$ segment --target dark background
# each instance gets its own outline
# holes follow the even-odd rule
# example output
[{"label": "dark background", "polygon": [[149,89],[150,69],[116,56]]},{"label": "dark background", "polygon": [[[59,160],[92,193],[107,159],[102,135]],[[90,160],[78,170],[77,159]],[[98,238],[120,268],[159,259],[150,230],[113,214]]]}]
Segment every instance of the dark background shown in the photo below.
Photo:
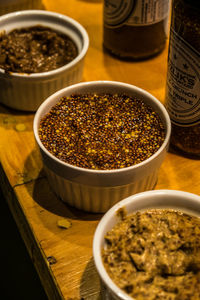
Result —
[{"label": "dark background", "polygon": [[0,287],[1,289],[0,294],[1,294],[0,298],[3,300],[9,300],[13,299],[18,300],[46,300],[48,299],[41,284],[39,277],[31,260],[27,251],[24,243],[18,231],[17,226],[12,216],[8,206],[4,197],[0,190],[0,226],[1,230],[0,255],[0,261],[1,281]]}]

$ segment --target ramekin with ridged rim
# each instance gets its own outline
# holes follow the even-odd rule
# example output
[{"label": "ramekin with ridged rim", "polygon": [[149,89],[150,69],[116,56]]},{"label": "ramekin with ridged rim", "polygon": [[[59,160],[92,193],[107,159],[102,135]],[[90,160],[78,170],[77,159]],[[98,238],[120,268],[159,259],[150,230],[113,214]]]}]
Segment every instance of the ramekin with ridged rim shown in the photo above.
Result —
[{"label": "ramekin with ridged rim", "polygon": [[89,38],[87,33],[81,24],[71,18],[61,14],[43,10],[25,10],[23,11],[10,13],[0,17],[0,32],[4,31],[7,33],[13,29],[38,25],[46,26],[70,36],[77,46],[78,50],[78,56],[69,63],[57,69],[47,72],[26,74],[22,73],[6,72],[2,69],[0,69],[0,103],[17,110],[30,111],[36,111],[42,102],[49,96],[55,92],[65,87],[81,81],[83,72],[84,60],[86,54],[89,46]]},{"label": "ramekin with ridged rim", "polygon": [[104,266],[102,258],[102,250],[105,246],[105,240],[104,238],[107,232],[109,231],[120,221],[119,216],[117,213],[119,209],[123,208],[127,213],[128,215],[137,211],[145,211],[149,209],[155,208],[166,209],[172,209],[176,210],[192,215],[200,217],[200,196],[192,193],[182,191],[174,190],[152,190],[136,194],[122,200],[115,205],[103,216],[98,225],[95,231],[93,242],[93,256],[95,265],[100,278],[101,284],[101,289],[102,299],[111,300],[135,300],[127,294],[116,285],[112,280],[108,274]]},{"label": "ramekin with ridged rim", "polygon": [[[76,84],[63,89],[57,92],[44,101],[37,111],[35,115],[33,128],[36,141],[41,153],[45,170],[51,187],[59,197],[70,205],[82,210],[90,212],[99,213],[105,212],[118,201],[133,194],[143,191],[153,189],[157,181],[158,172],[167,152],[169,144],[171,129],[171,125],[168,113],[162,103],[149,93],[142,89],[132,85],[120,82],[110,81],[93,81]],[[40,121],[45,114],[64,96],[69,96],[75,93],[81,94],[86,93],[97,93],[126,94],[133,97],[141,98],[146,103],[150,105],[159,115],[165,127],[165,138],[163,143],[156,153],[144,161],[136,165],[124,168],[111,170],[96,170],[83,168],[71,165],[60,160],[54,156],[45,148],[40,139],[38,132]]]}]

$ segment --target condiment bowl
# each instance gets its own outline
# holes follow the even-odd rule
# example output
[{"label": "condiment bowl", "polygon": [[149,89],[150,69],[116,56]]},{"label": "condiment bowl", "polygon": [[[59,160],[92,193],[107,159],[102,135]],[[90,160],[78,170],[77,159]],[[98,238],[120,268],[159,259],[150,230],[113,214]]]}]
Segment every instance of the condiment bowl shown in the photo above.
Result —
[{"label": "condiment bowl", "polygon": [[[85,211],[102,213],[106,211],[117,202],[133,194],[143,191],[153,189],[157,181],[158,172],[167,152],[170,137],[171,127],[170,119],[166,110],[160,101],[144,90],[132,85],[120,82],[110,81],[93,81],[76,84],[63,89],[57,92],[44,101],[35,114],[34,123],[34,133],[37,144],[41,152],[44,166],[50,185],[59,197],[70,205]],[[107,170],[99,170],[83,168],[72,165],[62,161],[54,156],[45,148],[40,139],[38,130],[40,125],[40,121],[63,96],[69,96],[75,93],[81,94],[85,93],[98,94],[106,93],[115,94],[126,94],[129,96],[140,98],[146,103],[150,105],[159,115],[164,125],[165,131],[165,138],[163,143],[156,153],[144,161],[133,166],[119,169]]]},{"label": "condiment bowl", "polygon": [[105,268],[103,263],[102,256],[102,249],[106,247],[105,236],[109,230],[110,230],[120,221],[118,212],[121,208],[126,211],[127,215],[140,211],[144,212],[148,210],[153,208],[168,209],[177,210],[188,214],[200,217],[200,196],[188,192],[173,190],[152,190],[139,193],[126,198],[116,204],[103,216],[98,225],[95,232],[93,242],[93,252],[94,262],[102,284],[102,288],[101,291],[102,295],[102,299],[113,300],[134,300],[130,296],[123,291],[112,281]]},{"label": "condiment bowl", "polygon": [[88,50],[89,42],[88,34],[81,24],[71,18],[61,14],[43,10],[23,10],[25,11],[13,12],[0,17],[0,32],[8,33],[14,29],[29,27],[36,25],[42,25],[67,35],[74,41],[78,49],[78,55],[70,62],[61,67],[51,71],[46,72],[25,74],[25,73],[6,72],[2,69],[0,69],[0,102],[5,105],[14,109],[28,111],[36,111],[40,104],[50,95],[58,90],[70,85],[81,81],[82,77],[85,56]]}]

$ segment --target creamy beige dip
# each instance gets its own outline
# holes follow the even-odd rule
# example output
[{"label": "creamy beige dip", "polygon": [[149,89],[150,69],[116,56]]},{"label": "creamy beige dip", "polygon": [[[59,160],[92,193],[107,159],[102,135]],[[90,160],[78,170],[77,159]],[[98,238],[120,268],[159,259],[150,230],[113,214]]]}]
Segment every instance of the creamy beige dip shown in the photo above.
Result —
[{"label": "creamy beige dip", "polygon": [[200,299],[200,219],[177,211],[169,210],[154,209],[146,212],[139,212],[126,216],[121,212],[122,219],[112,230],[107,233],[105,237],[106,245],[102,252],[103,262],[108,273],[114,282],[130,296],[136,299],[144,299],[153,300],[157,299],[176,300],[195,300]]}]

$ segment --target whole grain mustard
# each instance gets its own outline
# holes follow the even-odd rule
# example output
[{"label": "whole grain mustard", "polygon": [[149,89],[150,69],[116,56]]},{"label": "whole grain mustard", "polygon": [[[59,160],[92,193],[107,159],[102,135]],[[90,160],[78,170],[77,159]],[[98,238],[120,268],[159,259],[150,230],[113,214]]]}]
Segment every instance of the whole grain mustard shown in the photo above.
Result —
[{"label": "whole grain mustard", "polygon": [[130,296],[137,300],[196,300],[200,299],[200,218],[177,211],[164,209],[154,209],[144,212],[133,213],[127,216],[120,212],[122,219],[105,236],[106,247],[102,251],[102,257],[104,265],[109,275],[114,282]]},{"label": "whole grain mustard", "polygon": [[163,142],[165,137],[165,128],[158,114],[150,106],[146,104],[140,99],[134,98],[127,95],[95,94],[74,94],[68,97],[64,97],[42,118],[39,128],[39,136],[43,144],[49,152],[61,160],[75,166],[92,169],[105,170],[122,168],[131,166],[139,163],[145,160],[151,156],[159,149]]}]

